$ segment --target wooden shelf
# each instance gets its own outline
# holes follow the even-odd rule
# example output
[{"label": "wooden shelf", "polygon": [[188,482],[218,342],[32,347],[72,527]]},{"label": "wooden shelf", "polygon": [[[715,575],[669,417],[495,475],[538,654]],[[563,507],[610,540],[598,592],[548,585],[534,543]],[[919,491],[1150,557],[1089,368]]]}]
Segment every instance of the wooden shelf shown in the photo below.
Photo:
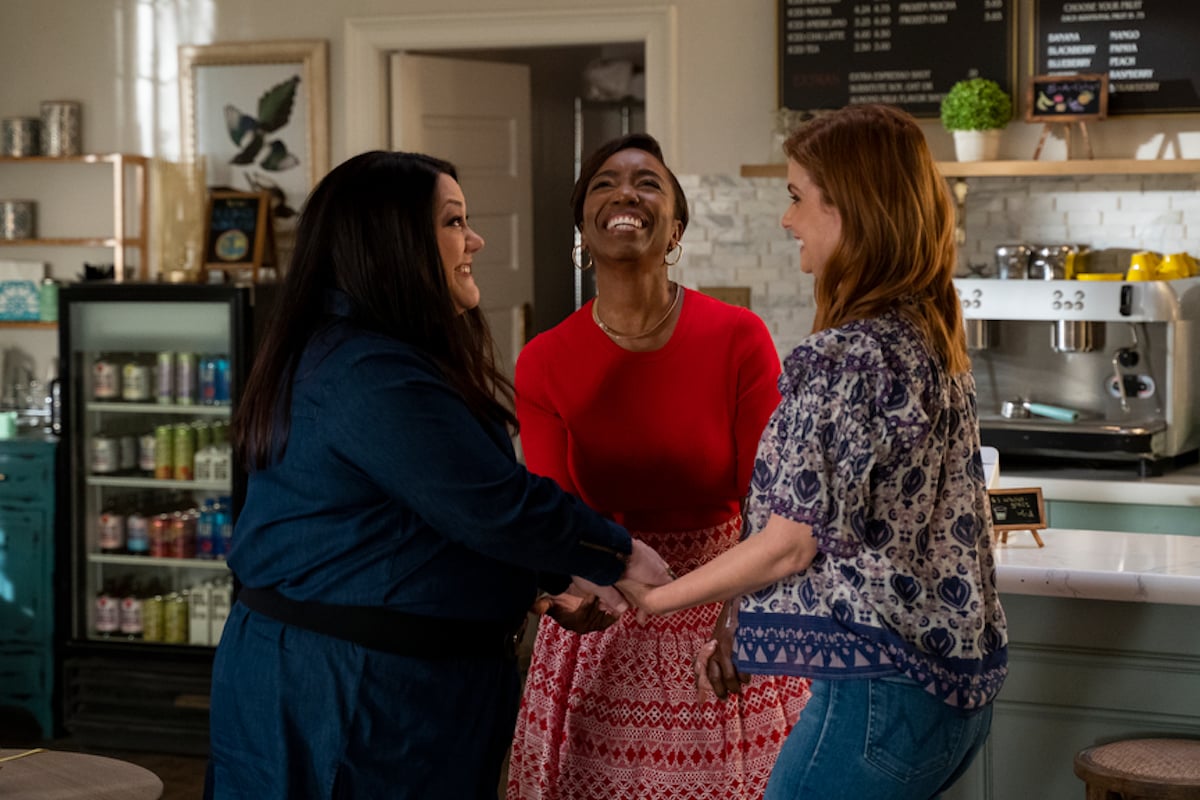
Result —
[{"label": "wooden shelf", "polygon": [[0,329],[44,329],[48,330],[57,329],[59,323],[55,322],[31,321],[0,321]]},{"label": "wooden shelf", "polygon": [[[0,240],[0,246],[18,246],[104,247],[113,250],[115,280],[147,280],[149,276],[148,255],[148,166],[151,159],[146,156],[121,153],[57,156],[0,156],[0,164],[26,164],[37,165],[60,164],[109,165],[112,171],[112,200],[113,235],[94,237],[54,237],[12,240]],[[130,191],[137,221],[137,236],[131,236],[126,205]],[[136,268],[128,268],[127,249],[135,249],[139,255]],[[127,169],[132,169],[132,180],[127,173]]]},{"label": "wooden shelf", "polygon": [[[939,162],[938,167],[946,177],[1002,177],[1047,176],[1124,175],[1159,175],[1200,173],[1200,159],[1074,159],[1057,161],[1008,160],[967,162]],[[741,177],[786,178],[786,163],[773,164],[747,164],[741,166]]]}]

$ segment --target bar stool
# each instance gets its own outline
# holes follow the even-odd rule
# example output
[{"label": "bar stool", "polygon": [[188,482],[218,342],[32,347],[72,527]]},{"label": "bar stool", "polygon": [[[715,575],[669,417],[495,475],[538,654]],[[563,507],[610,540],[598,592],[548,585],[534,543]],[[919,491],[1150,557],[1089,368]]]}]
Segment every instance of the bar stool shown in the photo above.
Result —
[{"label": "bar stool", "polygon": [[1159,738],[1125,740],[1087,748],[1077,753],[1074,759],[1074,773],[1086,783],[1086,800],[1200,800],[1200,740]]}]

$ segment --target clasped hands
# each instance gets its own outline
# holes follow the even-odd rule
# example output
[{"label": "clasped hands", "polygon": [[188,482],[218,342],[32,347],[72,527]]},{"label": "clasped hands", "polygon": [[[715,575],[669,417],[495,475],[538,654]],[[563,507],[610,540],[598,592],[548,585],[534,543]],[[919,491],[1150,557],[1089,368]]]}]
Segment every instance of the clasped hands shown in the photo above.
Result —
[{"label": "clasped hands", "polygon": [[[534,612],[549,615],[565,628],[580,633],[604,630],[632,607],[637,607],[639,619],[652,612],[646,601],[650,590],[674,580],[676,576],[663,559],[645,543],[634,538],[632,551],[622,578],[613,586],[601,586],[573,575],[572,583],[563,594],[538,598]],[[750,679],[738,671],[733,663],[734,637],[737,627],[737,600],[723,603],[713,631],[713,638],[703,645],[694,658],[693,668],[698,694],[701,699],[709,692],[722,700],[731,693],[737,694]]]}]

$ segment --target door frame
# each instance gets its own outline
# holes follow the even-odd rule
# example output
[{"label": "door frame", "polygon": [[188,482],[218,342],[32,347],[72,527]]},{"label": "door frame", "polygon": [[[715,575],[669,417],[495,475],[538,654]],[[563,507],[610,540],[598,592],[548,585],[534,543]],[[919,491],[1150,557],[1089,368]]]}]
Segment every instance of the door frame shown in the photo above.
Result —
[{"label": "door frame", "polygon": [[678,152],[677,127],[677,12],[674,5],[601,9],[479,12],[444,14],[406,14],[345,19],[346,156],[369,150],[388,147],[391,113],[388,57],[392,51],[506,48],[608,44],[616,42],[641,42],[645,51],[646,129],[658,138],[669,164]]}]

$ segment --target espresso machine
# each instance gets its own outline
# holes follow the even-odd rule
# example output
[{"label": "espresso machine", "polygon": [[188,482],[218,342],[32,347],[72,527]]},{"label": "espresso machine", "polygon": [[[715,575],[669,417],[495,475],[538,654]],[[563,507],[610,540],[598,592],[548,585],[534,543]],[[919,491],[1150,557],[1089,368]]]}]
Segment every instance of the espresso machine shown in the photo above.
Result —
[{"label": "espresso machine", "polygon": [[1123,280],[1008,280],[966,278],[954,280],[962,310],[976,384],[982,441],[1005,454],[1052,462],[1129,462],[1141,475],[1160,474],[1164,469],[1193,460],[1200,445],[1200,278],[1128,282]]}]

